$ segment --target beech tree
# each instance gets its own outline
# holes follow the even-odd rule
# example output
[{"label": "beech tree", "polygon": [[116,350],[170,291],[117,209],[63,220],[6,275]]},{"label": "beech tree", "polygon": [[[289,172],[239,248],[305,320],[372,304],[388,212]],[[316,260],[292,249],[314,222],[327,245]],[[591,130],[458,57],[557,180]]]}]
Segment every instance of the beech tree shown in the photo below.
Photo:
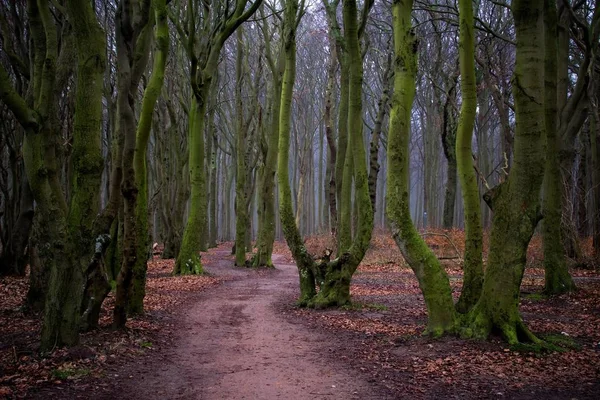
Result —
[{"label": "beech tree", "polygon": [[[326,0],[314,5],[299,1],[145,0],[0,0],[0,275],[28,276],[27,311],[43,312],[42,350],[78,343],[79,332],[97,328],[108,297],[114,292],[113,327],[123,329],[129,316],[143,313],[148,260],[162,250],[161,257],[174,260],[173,274],[203,274],[202,253],[220,242],[234,242],[235,265],[273,268],[274,242],[285,238],[299,270],[300,306],[320,308],[348,305],[351,280],[368,248],[373,230],[390,232],[416,276],[428,309],[428,330],[434,337],[448,333],[481,338],[499,329],[510,343],[529,341],[544,345],[524,325],[517,309],[528,244],[541,220],[545,275],[544,295],[552,296],[577,289],[569,269],[596,262],[583,243],[590,237],[597,256],[600,240],[598,53],[600,10],[597,2],[560,0],[496,2]],[[450,257],[464,268],[461,296],[456,304],[444,266],[422,238],[430,234],[452,237],[456,232],[434,232],[438,229],[465,229],[465,253]],[[315,234],[328,244],[326,254],[310,254],[304,241]],[[489,237],[489,251],[484,254],[483,237]]]},{"label": "beech tree", "polygon": [[201,274],[203,270],[199,254],[203,241],[202,232],[206,217],[206,183],[204,171],[205,151],[204,135],[206,107],[211,91],[212,81],[216,72],[221,50],[225,42],[243,22],[247,20],[258,8],[261,1],[257,0],[251,4],[250,8],[246,9],[247,0],[238,0],[233,5],[233,9],[229,9],[230,5],[215,1],[202,8],[195,2],[189,2],[187,9],[187,27],[176,25],[181,40],[187,43],[186,52],[190,62],[190,83],[193,94],[189,114],[189,168],[191,191],[190,211],[184,233],[181,247],[174,270],[174,274]]},{"label": "beech tree", "polygon": [[58,164],[55,148],[58,137],[57,98],[57,83],[62,85],[72,66],[59,55],[56,23],[50,11],[49,1],[28,1],[28,11],[34,49],[34,62],[32,79],[34,99],[32,108],[12,87],[8,74],[4,68],[0,68],[1,97],[26,131],[25,156],[25,165],[34,198],[37,204],[36,215],[37,235],[41,245],[39,255],[43,268],[50,270],[41,341],[41,348],[46,351],[57,345],[73,345],[78,343],[80,314],[83,292],[84,272],[94,250],[94,239],[91,233],[94,219],[99,209],[98,194],[103,163],[100,148],[101,109],[105,42],[104,35],[90,4],[70,0],[62,11],[67,13],[73,32],[77,56],[77,82],[74,126],[73,131],[73,178],[69,203],[59,183]]}]

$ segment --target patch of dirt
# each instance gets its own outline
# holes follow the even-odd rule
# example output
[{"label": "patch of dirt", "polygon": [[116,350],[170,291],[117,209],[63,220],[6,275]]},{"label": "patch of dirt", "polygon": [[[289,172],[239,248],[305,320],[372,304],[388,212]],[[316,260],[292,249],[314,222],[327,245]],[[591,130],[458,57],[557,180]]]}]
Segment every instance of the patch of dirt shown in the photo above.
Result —
[{"label": "patch of dirt", "polygon": [[[538,335],[553,334],[572,339],[580,348],[561,353],[537,354],[513,351],[499,338],[483,341],[467,341],[451,337],[434,340],[420,336],[426,325],[426,309],[414,274],[403,263],[391,238],[377,234],[367,255],[354,277],[351,289],[354,305],[346,309],[316,311],[296,308],[294,304],[298,296],[297,270],[284,243],[276,243],[275,270],[235,268],[229,242],[202,255],[209,277],[172,277],[158,273],[149,282],[150,308],[155,307],[147,320],[134,320],[131,324],[148,323],[142,340],[134,328],[121,353],[109,352],[108,361],[98,372],[56,385],[55,381],[29,393],[32,399],[105,399],[126,398],[163,399],[435,399],[439,398],[460,399],[595,399],[600,397],[600,280],[594,271],[572,270],[580,289],[577,293],[546,299],[522,297],[521,311],[528,326]],[[429,237],[430,245],[437,245],[436,251],[451,257],[461,240],[460,232],[451,231]],[[539,269],[528,268],[522,288],[531,293],[539,292],[543,283]],[[456,299],[461,287],[461,266],[454,260],[448,260],[446,267]],[[332,246],[330,238],[308,238],[307,245],[315,255]],[[219,285],[202,286],[202,279],[210,279]],[[106,336],[107,343],[120,343]]]},{"label": "patch of dirt", "polygon": [[105,378],[82,385],[72,385],[60,391],[54,390],[38,391],[36,398],[66,398],[107,399],[122,398],[169,399],[371,399],[392,398],[376,382],[367,380],[361,373],[347,366],[347,356],[333,350],[340,339],[333,334],[310,329],[301,321],[285,318],[286,308],[297,296],[297,269],[280,256],[274,255],[275,270],[256,270],[235,268],[229,250],[221,248],[211,252],[211,261],[205,264],[207,272],[212,276],[222,278],[225,282],[187,301],[184,310],[173,320],[171,344],[153,352],[149,352],[121,366],[107,370]]},{"label": "patch of dirt", "polygon": [[[172,277],[173,261],[154,258],[149,263],[144,303],[146,315],[129,319],[126,331],[113,331],[111,327],[115,293],[111,293],[103,305],[99,329],[81,334],[79,346],[69,349],[60,348],[42,356],[39,352],[39,341],[41,326],[41,315],[28,313],[22,308],[28,288],[28,277],[0,277],[0,399],[32,396],[37,392],[55,392],[57,398],[70,398],[66,393],[74,386],[88,391],[91,382],[102,379],[108,370],[163,347],[171,346],[176,313],[172,312],[191,300],[201,292],[219,283],[228,277],[190,276]],[[208,263],[212,256],[209,252],[206,256]],[[99,387],[107,384],[99,383]]]},{"label": "patch of dirt", "polygon": [[[573,340],[580,348],[560,353],[542,354],[515,352],[499,337],[484,341],[473,341],[450,337],[434,340],[420,336],[427,323],[426,308],[414,273],[400,262],[389,263],[390,251],[378,252],[373,250],[387,241],[387,238],[374,237],[375,242],[352,280],[351,292],[354,305],[348,309],[319,311],[289,308],[290,318],[303,321],[316,331],[335,334],[343,344],[348,364],[399,397],[407,396],[412,399],[458,398],[465,399],[507,398],[514,399],[600,399],[600,308],[597,303],[600,296],[600,282],[591,271],[572,271],[579,288],[576,293],[538,300],[523,298],[520,306],[525,322],[534,332],[542,337],[549,334]],[[538,269],[528,268],[522,286],[530,292],[539,293],[544,285]],[[449,262],[445,267],[451,278],[454,298],[458,298],[462,282],[461,271]]]}]

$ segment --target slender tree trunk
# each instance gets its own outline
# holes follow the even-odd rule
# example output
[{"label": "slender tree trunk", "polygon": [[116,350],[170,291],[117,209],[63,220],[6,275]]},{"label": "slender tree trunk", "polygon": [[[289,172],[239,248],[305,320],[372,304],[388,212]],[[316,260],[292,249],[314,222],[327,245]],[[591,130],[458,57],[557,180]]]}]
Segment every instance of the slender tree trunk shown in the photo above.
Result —
[{"label": "slender tree trunk", "polygon": [[597,108],[592,117],[590,132],[592,158],[592,176],[594,205],[593,212],[593,246],[596,260],[600,261],[600,164],[599,160],[600,144],[600,129],[599,112]]},{"label": "slender tree trunk", "polygon": [[460,37],[459,41],[461,80],[462,104],[456,143],[456,156],[465,213],[465,250],[463,271],[464,275],[462,291],[456,307],[459,312],[464,313],[471,309],[479,298],[483,282],[483,231],[477,178],[473,167],[472,152],[472,138],[476,114],[477,102],[475,70],[475,39],[473,9],[472,0],[459,0]]},{"label": "slender tree trunk", "polygon": [[546,146],[546,157],[544,183],[543,214],[543,242],[545,277],[544,293],[551,295],[558,294],[574,290],[575,285],[568,271],[561,239],[561,179],[558,156],[559,142],[557,135],[558,114],[557,105],[557,24],[556,0],[544,0],[544,12],[545,44],[546,48],[545,59],[545,78],[544,95]]},{"label": "slender tree trunk", "polygon": [[[136,142],[135,105],[135,95],[141,74],[139,70],[145,67],[148,55],[151,29],[153,25],[148,23],[149,10],[143,9],[138,16],[144,23],[142,28],[135,29],[131,26],[130,15],[132,9],[130,1],[122,0],[118,6],[116,16],[117,79],[118,92],[123,95],[118,96],[118,115],[120,127],[123,137],[122,170],[121,192],[123,199],[123,227],[121,248],[119,252],[121,256],[121,266],[116,281],[117,288],[113,313],[113,325],[118,328],[125,327],[134,267],[137,261],[137,247],[136,214],[138,191],[135,174],[134,163]],[[132,65],[131,60],[133,54],[139,57],[139,62]]]},{"label": "slender tree trunk", "polygon": [[350,231],[343,231],[342,226],[344,224],[348,225],[348,221],[343,222],[342,211],[342,206],[343,202],[348,200],[348,196],[344,194],[343,190],[344,178],[344,171],[346,159],[346,152],[348,144],[348,128],[347,124],[349,83],[348,78],[349,73],[345,54],[337,55],[340,59],[340,98],[338,106],[338,126],[337,148],[335,174],[336,189],[337,193],[336,198],[337,209],[336,214],[337,225],[336,234],[337,232],[338,255],[341,254],[342,247],[350,241],[349,237]]},{"label": "slender tree trunk", "polygon": [[236,234],[235,241],[236,245],[235,262],[235,266],[245,266],[246,262],[246,237],[249,225],[246,191],[246,182],[248,173],[246,162],[246,131],[244,123],[242,92],[243,82],[243,73],[242,68],[244,56],[243,43],[243,33],[240,27],[237,32],[236,85],[236,116],[237,120],[236,135],[236,198],[235,202],[236,208]]},{"label": "slender tree trunk", "polygon": [[217,198],[218,200],[217,191],[217,142],[216,129],[214,117],[214,106],[209,121],[211,134],[208,138],[210,141],[210,188],[209,213],[210,217],[208,245],[212,248],[217,247]]},{"label": "slender tree trunk", "polygon": [[337,237],[337,203],[336,198],[337,192],[336,177],[337,153],[336,144],[334,136],[334,118],[332,113],[334,92],[335,74],[337,58],[337,48],[333,34],[330,29],[329,34],[330,56],[327,71],[327,83],[325,95],[325,107],[324,111],[325,131],[328,147],[328,163],[327,167],[329,179],[326,193],[329,206],[329,228],[332,235]]},{"label": "slender tree trunk", "polygon": [[447,180],[444,201],[444,205],[442,225],[446,229],[451,229],[454,225],[454,212],[456,199],[457,183],[456,141],[456,121],[454,109],[456,101],[456,84],[455,79],[452,79],[447,95],[443,113],[442,147],[447,161]]},{"label": "slender tree trunk", "polygon": [[153,5],[155,21],[155,39],[156,47],[151,75],[144,93],[139,121],[136,134],[136,150],[134,156],[134,166],[136,186],[138,191],[135,213],[136,245],[136,261],[133,266],[132,277],[132,283],[128,307],[128,313],[133,315],[143,313],[143,302],[145,295],[147,261],[151,252],[150,233],[148,223],[148,192],[147,155],[150,132],[155,106],[163,86],[166,63],[169,50],[169,37],[166,6],[165,0],[153,0]]},{"label": "slender tree trunk", "polygon": [[416,275],[427,306],[428,316],[427,332],[438,337],[446,332],[453,332],[456,327],[456,318],[448,277],[432,251],[428,248],[413,224],[410,213],[409,176],[409,147],[411,128],[411,113],[415,92],[415,84],[417,68],[417,43],[411,23],[413,0],[394,0],[392,7],[393,17],[393,29],[395,56],[394,93],[392,99],[387,155],[388,159],[386,205],[393,236],[404,257]]},{"label": "slender tree trunk", "polygon": [[258,206],[262,208],[262,225],[260,225],[257,242],[257,251],[253,263],[253,267],[273,267],[272,259],[273,245],[275,238],[275,173],[277,165],[278,146],[279,138],[279,119],[281,99],[281,77],[274,77],[271,92],[271,106],[270,119],[267,136],[268,136],[267,153],[259,186],[261,202]]},{"label": "slender tree trunk", "polygon": [[[20,177],[20,189],[19,212],[8,241],[5,247],[0,258],[0,276],[5,275],[13,275],[24,276],[28,261],[27,248],[32,227],[34,215],[34,201],[33,197],[26,174],[22,173]],[[22,168],[21,166],[15,165],[16,168]]]},{"label": "slender tree trunk", "polygon": [[298,301],[299,305],[306,306],[316,293],[315,278],[313,269],[314,261],[306,249],[296,224],[292,204],[291,190],[289,180],[289,155],[292,99],[296,68],[296,44],[295,40],[296,28],[295,22],[298,11],[298,0],[286,0],[284,15],[284,37],[285,67],[282,81],[281,104],[279,119],[279,135],[278,168],[277,173],[278,179],[280,216],[284,235],[298,268],[300,283],[300,297]]},{"label": "slender tree trunk", "polygon": [[372,133],[370,146],[369,175],[368,179],[369,185],[369,191],[373,213],[376,211],[377,195],[377,184],[380,167],[379,159],[380,139],[382,133],[382,129],[389,105],[390,97],[389,93],[390,89],[389,84],[393,82],[390,75],[392,71],[392,61],[391,57],[388,57],[388,61],[386,65],[386,69],[383,76],[383,92],[378,104],[378,110]]}]

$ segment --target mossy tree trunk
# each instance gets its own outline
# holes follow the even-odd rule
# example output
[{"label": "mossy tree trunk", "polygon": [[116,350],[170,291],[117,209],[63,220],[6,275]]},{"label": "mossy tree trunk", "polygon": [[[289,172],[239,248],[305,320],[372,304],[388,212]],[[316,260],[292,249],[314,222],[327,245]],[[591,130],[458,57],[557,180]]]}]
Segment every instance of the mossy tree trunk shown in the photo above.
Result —
[{"label": "mossy tree trunk", "polygon": [[77,53],[77,74],[72,159],[73,163],[71,197],[68,206],[60,184],[57,165],[56,142],[58,135],[58,121],[56,103],[57,85],[63,85],[72,72],[71,60],[62,51],[59,58],[56,23],[47,0],[28,1],[28,11],[33,47],[32,91],[33,109],[12,88],[7,72],[0,67],[0,96],[26,131],[24,150],[25,165],[36,205],[36,240],[39,246],[30,249],[33,262],[49,273],[49,277],[41,339],[41,349],[46,352],[57,346],[77,344],[79,339],[79,325],[84,283],[84,273],[93,252],[94,239],[92,233],[94,219],[98,213],[100,180],[103,164],[100,148],[105,41],[104,34],[97,21],[91,4],[72,1],[67,2],[66,9],[72,27]]},{"label": "mossy tree trunk", "polygon": [[278,54],[273,53],[269,34],[265,23],[262,27],[265,43],[265,52],[268,65],[271,71],[272,77],[271,87],[269,93],[269,118],[267,125],[266,153],[262,172],[259,177],[260,181],[258,186],[259,196],[258,213],[260,217],[256,253],[252,261],[253,267],[273,267],[272,258],[273,246],[275,238],[275,174],[277,167],[279,136],[279,120],[281,101],[281,89],[284,64],[283,51]]},{"label": "mossy tree trunk", "polygon": [[[355,189],[358,214],[356,229],[357,233],[348,249],[337,258],[330,261],[328,254],[318,262],[307,251],[295,221],[292,205],[288,171],[290,131],[291,104],[295,74],[295,32],[297,20],[298,5],[295,0],[290,0],[286,5],[285,18],[284,45],[286,62],[282,90],[280,118],[280,133],[278,167],[280,214],[285,238],[298,267],[300,280],[300,293],[299,305],[320,308],[345,305],[350,302],[350,281],[369,245],[373,226],[373,213],[369,195],[365,145],[362,136],[362,60],[360,52],[358,15],[356,2],[352,0],[344,1],[345,40],[348,45],[348,65],[349,69],[348,90],[348,112],[345,123],[354,128],[349,136],[351,140],[347,150],[351,155],[355,173]],[[372,4],[368,1],[363,10],[363,24]],[[316,294],[316,282],[320,287],[320,292]],[[349,168],[344,172],[349,175]]]},{"label": "mossy tree trunk", "polygon": [[[102,173],[104,165],[101,142],[103,108],[102,103],[104,85],[106,38],[91,4],[74,0],[67,1],[69,20],[73,27],[77,54],[77,73],[75,115],[73,130],[73,150],[71,158],[73,169],[71,196],[68,218],[70,243],[73,247],[74,263],[73,271],[62,295],[67,297],[65,309],[67,315],[71,315],[72,325],[70,329],[74,332],[80,330],[80,316],[82,310],[84,291],[88,278],[89,264],[93,254],[98,253],[98,240],[108,243],[104,236],[97,237],[96,219],[100,209],[100,193]],[[63,312],[62,325],[66,319]]]},{"label": "mossy tree trunk", "polygon": [[325,94],[324,121],[325,125],[325,135],[327,139],[328,150],[327,163],[327,171],[326,178],[329,177],[329,181],[325,183],[325,192],[328,205],[329,223],[329,229],[333,237],[337,237],[337,200],[336,198],[337,188],[335,172],[337,156],[337,149],[334,132],[334,116],[332,111],[333,105],[336,69],[337,57],[337,48],[335,38],[333,33],[330,28],[328,35],[330,50],[327,71],[327,84]]},{"label": "mossy tree trunk", "polygon": [[379,157],[379,152],[383,126],[385,118],[388,112],[390,100],[390,87],[393,83],[392,58],[389,54],[383,77],[383,92],[378,102],[377,109],[378,109],[374,125],[371,136],[369,155],[369,175],[368,179],[369,187],[369,191],[373,213],[376,211],[377,195],[377,179],[380,168]]},{"label": "mossy tree trunk", "polygon": [[[64,310],[65,300],[63,278],[67,279],[72,272],[73,266],[69,245],[67,219],[68,207],[57,179],[56,140],[58,135],[57,102],[55,95],[56,75],[56,64],[58,50],[56,26],[50,11],[48,2],[43,0],[38,1],[30,0],[28,4],[33,56],[33,110],[29,110],[24,100],[15,93],[25,109],[19,110],[3,92],[3,99],[13,111],[27,132],[23,148],[24,164],[36,206],[31,254],[32,258],[32,275],[41,278],[35,286],[39,291],[36,296],[44,296],[44,321],[42,330],[41,345],[42,350],[49,350],[55,345],[72,345],[78,343],[78,327],[73,330],[76,316],[65,315],[67,322],[63,328],[59,322]],[[30,297],[30,292],[28,299],[39,304],[42,300]],[[35,119],[39,117],[40,125],[34,128]]]},{"label": "mossy tree trunk", "polygon": [[545,277],[544,293],[551,295],[559,294],[575,290],[575,285],[568,271],[561,236],[561,219],[562,215],[561,200],[561,175],[558,155],[559,147],[559,138],[557,134],[558,114],[557,91],[557,57],[558,45],[557,26],[558,20],[555,0],[544,0],[545,52],[545,76],[544,97],[546,144],[546,156],[544,182],[543,215],[543,242]]},{"label": "mossy tree trunk", "polygon": [[180,249],[183,231],[183,223],[186,204],[189,197],[189,186],[187,170],[188,155],[187,146],[187,133],[181,129],[181,114],[177,113],[168,94],[168,90],[163,90],[163,95],[166,100],[166,106],[170,122],[170,126],[164,146],[162,150],[169,161],[167,168],[162,173],[161,182],[167,181],[168,191],[161,191],[162,202],[161,219],[165,228],[164,236],[164,248],[161,258],[166,259],[177,258]]},{"label": "mossy tree trunk", "polygon": [[243,32],[241,28],[238,28],[236,36],[236,95],[236,116],[237,120],[236,131],[236,199],[235,203],[236,213],[236,232],[235,241],[236,245],[235,260],[235,266],[246,266],[246,237],[250,221],[248,213],[246,193],[247,178],[246,151],[246,130],[244,126],[244,119],[242,93],[244,75],[243,72],[244,50],[243,45]]},{"label": "mossy tree trunk", "polygon": [[135,171],[136,133],[135,107],[137,87],[148,60],[154,23],[151,17],[151,5],[150,1],[142,3],[139,8],[134,6],[130,0],[123,0],[118,4],[115,19],[116,31],[115,35],[117,55],[117,81],[118,93],[117,104],[119,127],[123,136],[122,169],[122,177],[120,190],[123,200],[123,228],[121,248],[121,266],[116,281],[117,288],[113,313],[113,326],[117,328],[124,328],[127,316],[127,310],[130,300],[134,266],[138,261],[138,237],[136,212],[139,190],[137,186]]},{"label": "mossy tree trunk", "polygon": [[253,15],[260,5],[261,0],[256,0],[247,8],[249,0],[236,0],[231,9],[225,10],[227,16],[221,15],[222,10],[212,4],[207,4],[201,11],[208,14],[203,16],[205,21],[216,21],[217,25],[212,27],[210,23],[203,24],[200,32],[202,39],[199,44],[196,22],[198,10],[194,7],[189,7],[186,19],[189,25],[186,29],[175,23],[180,39],[187,44],[186,51],[190,61],[190,81],[192,92],[192,103],[189,113],[189,170],[191,191],[190,210],[183,237],[181,248],[173,270],[173,274],[199,274],[204,273],[199,253],[202,246],[202,241],[207,239],[202,234],[206,221],[207,210],[206,195],[206,179],[204,171],[205,152],[204,145],[205,117],[207,104],[211,92],[212,80],[216,75],[221,50],[225,42],[243,22]]},{"label": "mossy tree trunk", "polygon": [[206,153],[210,155],[209,166],[209,183],[210,187],[209,192],[209,228],[208,247],[212,248],[217,247],[217,217],[217,203],[218,199],[217,188],[217,133],[215,121],[216,107],[213,100],[213,106],[210,111],[209,116],[209,134],[208,138],[209,142],[209,152]]},{"label": "mossy tree trunk", "polygon": [[[173,273],[177,275],[194,274],[203,274],[203,269],[199,253],[202,239],[201,234],[204,221],[206,217],[205,200],[204,151],[204,138],[203,130],[198,126],[204,126],[204,121],[206,108],[202,99],[198,100],[195,94],[193,96],[190,108],[189,125],[189,169],[190,193],[190,209],[180,249]],[[203,89],[204,96],[208,95],[208,89]]]},{"label": "mossy tree trunk", "polygon": [[472,157],[472,138],[476,114],[477,102],[475,67],[475,39],[473,9],[472,0],[459,0],[459,51],[461,78],[462,103],[456,141],[456,155],[458,171],[462,192],[465,220],[465,249],[463,269],[464,273],[462,291],[456,307],[459,312],[464,313],[473,307],[479,298],[483,282],[483,231],[481,215],[479,190]]},{"label": "mossy tree trunk", "polygon": [[284,235],[298,268],[300,284],[300,297],[297,304],[305,307],[316,293],[313,257],[308,253],[296,224],[292,204],[291,190],[289,180],[289,156],[292,101],[296,70],[296,23],[299,5],[297,0],[286,0],[284,15],[284,30],[283,35],[285,60],[281,94],[281,102],[279,118],[279,136],[278,167],[277,171],[279,196],[279,210]]},{"label": "mossy tree trunk", "polygon": [[456,105],[456,95],[457,77],[453,77],[449,83],[449,88],[446,94],[446,100],[444,104],[443,114],[442,146],[447,162],[447,177],[444,202],[442,225],[445,229],[451,229],[454,225],[454,212],[456,200],[457,182],[456,140],[456,132],[457,128],[455,111]]},{"label": "mossy tree trunk", "polygon": [[169,50],[169,36],[166,5],[165,0],[153,0],[153,7],[155,22],[155,47],[152,72],[144,93],[136,135],[136,148],[134,158],[135,181],[138,192],[135,214],[136,222],[135,226],[136,232],[136,261],[133,267],[128,308],[128,313],[133,315],[143,313],[143,302],[145,293],[147,262],[150,251],[150,234],[148,224],[148,207],[147,158],[148,144],[155,106],[163,86],[166,61]]},{"label": "mossy tree trunk", "polygon": [[[373,227],[373,211],[369,191],[365,144],[363,138],[362,107],[362,92],[363,72],[359,38],[372,3],[366,2],[362,11],[362,20],[359,24],[357,4],[355,0],[344,0],[343,5],[344,33],[348,56],[347,60],[349,73],[348,86],[348,114],[347,118],[348,134],[348,145],[346,151],[352,161],[346,163],[343,186],[348,183],[350,176],[354,176],[356,214],[356,221],[355,234],[352,238],[351,245],[336,259],[319,265],[317,275],[320,281],[320,291],[308,304],[313,307],[318,308],[333,306],[341,306],[350,302],[350,282],[369,245]],[[350,217],[352,208],[349,202],[348,206]]]},{"label": "mossy tree trunk", "polygon": [[512,6],[517,38],[515,71],[513,81],[516,122],[514,154],[514,163],[507,180],[485,196],[494,211],[490,241],[490,252],[481,296],[478,302],[468,315],[468,326],[464,334],[478,338],[486,338],[494,328],[499,330],[511,345],[523,341],[539,341],[525,326],[519,313],[520,287],[525,267],[527,248],[541,215],[539,198],[544,172],[544,48],[540,43],[544,43],[543,14],[543,0],[528,1],[514,0]]},{"label": "mossy tree trunk", "polygon": [[412,0],[394,0],[392,7],[395,64],[394,83],[388,140],[388,156],[386,205],[388,218],[395,241],[417,278],[424,297],[428,313],[427,331],[435,337],[455,330],[457,319],[448,278],[438,260],[422,239],[412,222],[409,206],[409,162],[410,158],[409,149],[411,130],[411,114],[415,91],[415,83],[417,68],[417,42],[411,24]]}]

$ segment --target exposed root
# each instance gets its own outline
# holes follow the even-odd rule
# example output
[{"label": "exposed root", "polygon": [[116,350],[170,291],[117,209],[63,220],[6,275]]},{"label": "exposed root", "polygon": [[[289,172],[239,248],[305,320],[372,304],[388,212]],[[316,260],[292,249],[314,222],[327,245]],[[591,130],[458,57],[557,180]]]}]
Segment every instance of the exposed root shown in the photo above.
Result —
[{"label": "exposed root", "polygon": [[269,260],[265,262],[258,256],[258,252],[252,255],[252,257],[248,260],[246,260],[245,266],[249,268],[254,268],[256,269],[261,268],[274,269],[275,267],[271,260]]},{"label": "exposed root", "polygon": [[322,289],[318,294],[311,299],[308,304],[308,307],[316,309],[324,309],[334,307],[339,307],[347,305],[351,305],[350,304],[349,296],[345,296],[341,295],[336,291],[332,290],[327,291]]}]

